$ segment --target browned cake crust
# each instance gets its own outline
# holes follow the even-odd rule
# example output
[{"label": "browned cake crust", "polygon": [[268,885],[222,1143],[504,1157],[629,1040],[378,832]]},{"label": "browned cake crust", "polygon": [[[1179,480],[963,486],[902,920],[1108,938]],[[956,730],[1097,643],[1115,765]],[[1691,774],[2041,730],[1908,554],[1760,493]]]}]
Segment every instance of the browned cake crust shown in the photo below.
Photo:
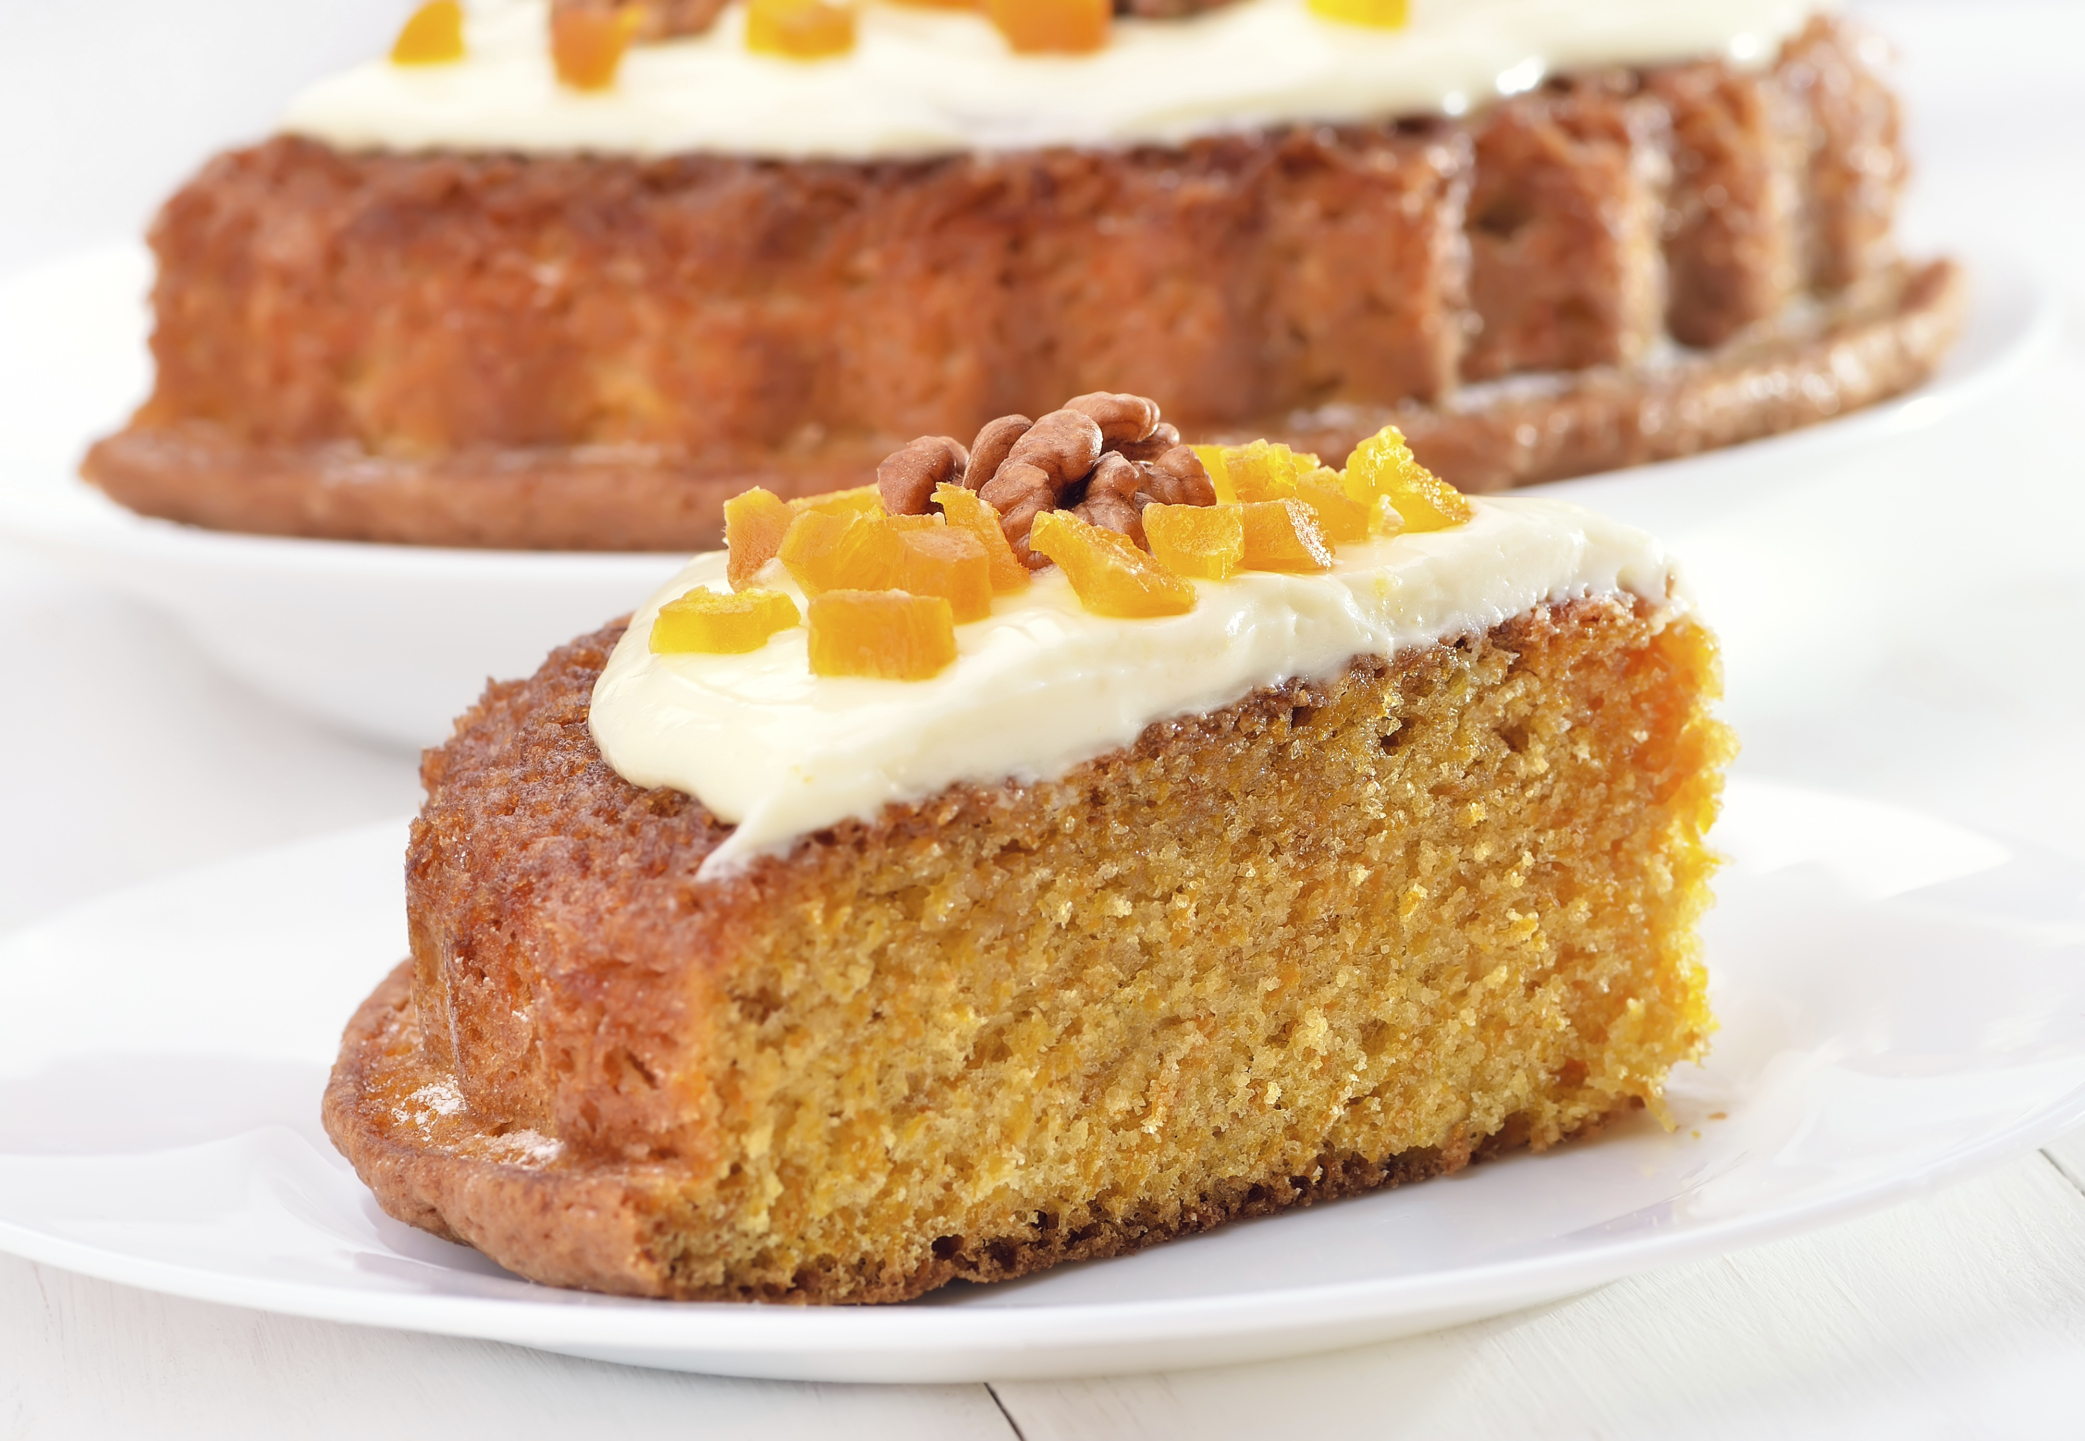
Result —
[{"label": "browned cake crust", "polygon": [[[1265,1182],[1219,1185],[1166,1215],[1125,1215],[1019,1238],[945,1238],[932,1260],[903,1275],[831,1268],[800,1272],[788,1287],[712,1289],[677,1286],[656,1258],[663,1167],[610,1160],[576,1169],[545,1170],[525,1159],[540,1142],[533,1132],[460,1114],[421,1126],[413,1140],[402,1139],[398,1115],[428,1115],[430,1089],[446,1097],[450,1076],[426,1061],[425,1037],[413,999],[413,962],[405,961],[363,1002],[348,1026],[324,1100],[327,1132],[389,1214],[432,1233],[473,1247],[542,1283],[623,1294],[701,1300],[868,1304],[908,1300],[957,1280],[992,1282],[1015,1279],[1065,1262],[1115,1257],[1224,1224],[1445,1175],[1529,1144],[1528,1128],[1518,1116],[1496,1133],[1376,1159],[1349,1153],[1324,1153],[1303,1174]],[[1604,1126],[1606,1116],[1583,1123],[1559,1139],[1589,1138]],[[1617,1112],[1641,1108],[1639,1098],[1618,1101]]]},{"label": "browned cake crust", "polygon": [[[1550,1145],[1630,1105],[1704,1035],[1692,930],[1708,858],[1698,847],[1729,740],[1700,709],[1713,686],[1713,651],[1694,626],[1657,628],[1644,608],[1593,599],[1537,609],[1482,636],[1355,664],[1343,679],[1264,690],[1214,714],[1153,724],[1138,741],[1045,784],[954,787],[929,801],[834,826],[728,880],[698,880],[699,864],[730,832],[689,795],[632,787],[602,761],[586,725],[591,691],[621,627],[564,646],[530,680],[496,685],[423,765],[429,800],[415,825],[406,872],[413,961],[390,976],[351,1022],[324,1102],[326,1129],[391,1215],[470,1244],[534,1280],[638,1295],[800,1301],[905,1299],[952,1279],[999,1280],[1071,1259],[1113,1255],[1236,1218],[1443,1173],[1508,1145]],[[1389,1074],[1386,1107],[1412,1083],[1447,1107],[1433,1142],[1376,1153],[1323,1145],[1347,1123],[1297,1133],[1300,1150],[1272,1172],[1165,1184],[1134,1204],[1072,1194],[972,1234],[897,1236],[795,1252],[749,1171],[768,1150],[759,1084],[835,1066],[897,1076],[902,1117],[950,1117],[949,1144],[972,1144],[964,1090],[1007,1061],[1008,1038],[1049,1024],[1054,990],[1009,1007],[984,949],[934,960],[934,924],[876,919],[887,902],[918,912],[932,887],[985,886],[949,913],[984,916],[1022,956],[1061,946],[1107,979],[1109,1019],[1079,1003],[1053,1054],[1178,1003],[1140,994],[1138,901],[1074,923],[1062,887],[1173,897],[1150,905],[1170,950],[1232,976],[1221,990],[1258,1008],[1328,924],[1373,936],[1385,923],[1331,904],[1297,858],[1327,849],[1337,888],[1364,884],[1407,935],[1426,891],[1361,838],[1388,824],[1388,846],[1433,850],[1426,831],[1372,818],[1377,792],[1402,794],[1482,858],[1483,795],[1540,827],[1537,884],[1483,870],[1427,873],[1443,908],[1431,932],[1452,950],[1477,944],[1490,972],[1530,922],[1479,895],[1533,896],[1559,877],[1555,970],[1528,977],[1529,995],[1558,986],[1564,1009],[1489,1043],[1514,1076],[1551,1068],[1535,1094],[1482,1123],[1454,1089],[1454,1044],[1417,1024],[1409,1080]],[[1300,991],[1256,1022],[1249,1045],[1293,1091],[1322,1068]],[[1184,849],[1212,831],[1256,866],[1262,896],[1182,903],[1230,871],[1181,870]],[[879,1121],[856,1143],[834,1098],[831,1145],[805,1189],[893,1145]],[[1077,1110],[1111,1117],[1125,1053],[1106,1040]],[[807,1005],[840,986],[843,1021],[832,1052],[806,1050]],[[757,1206],[756,1253],[720,1266],[717,1237],[734,1235]],[[1264,901],[1288,938],[1268,948],[1237,929]],[[1433,972],[1410,1013],[1466,1003]],[[867,933],[874,962],[810,953]],[[1151,1128],[1133,1117],[1101,1122],[1132,1138]],[[1028,1164],[1059,1157],[1036,1132]],[[1630,1048],[1619,1072],[1600,1058],[1612,1044]]]},{"label": "browned cake crust", "polygon": [[[1299,449],[1339,457],[1386,424],[1399,425],[1421,461],[1468,493],[1479,493],[1683,457],[1818,424],[1904,392],[1930,376],[1960,333],[1968,304],[1968,280],[1959,266],[1945,259],[1920,266],[1893,266],[1828,302],[1741,334],[1713,352],[1674,353],[1634,367],[1604,365],[1530,385],[1526,381],[1465,388],[1438,405],[1335,405],[1295,412],[1265,427]],[[1211,437],[1229,443],[1259,433],[1240,430]]]},{"label": "browned cake crust", "polygon": [[[1163,395],[1184,434],[1331,435],[1325,413],[1400,408],[1427,463],[1467,489],[1526,482],[1727,444],[1868,403],[1918,382],[1944,349],[1960,288],[1893,280],[1889,228],[1904,170],[1894,101],[1837,22],[1819,18],[1764,72],[1711,63],[1567,77],[1464,121],[1298,128],[1121,152],[1043,152],[876,164],[342,153],[287,137],[219,158],[168,204],[154,226],[157,388],[128,428],[91,451],[83,473],[134,510],[216,528],[368,540],[526,548],[689,549],[716,543],[719,500],[756,482],[789,496],[861,480],[879,457],[915,434],[972,434],[984,420],[1096,389]],[[1768,335],[1805,296],[1872,335],[1891,361],[1844,374],[1813,325]],[[1589,369],[1587,390],[1507,401],[1458,394],[1465,381]],[[1711,352],[1678,380],[1655,360],[1668,337]]]},{"label": "browned cake crust", "polygon": [[[463,451],[424,458],[376,457],[347,442],[303,446],[248,446],[205,422],[130,429],[97,445],[89,469],[102,488],[137,511],[217,529],[362,540],[522,549],[642,550],[715,548],[723,500],[756,483],[784,495],[812,494],[862,483],[885,453],[882,441],[829,442],[809,456],[770,455],[714,470],[642,445]],[[1673,356],[1653,366],[1598,366],[1528,390],[1508,385],[1467,387],[1439,405],[1342,403],[1290,412],[1252,427],[1216,428],[1199,438],[1235,442],[1266,434],[1322,456],[1341,457],[1386,423],[1402,427],[1420,461],[1467,492],[1480,493],[1691,455],[1816,424],[1909,390],[1930,375],[1962,329],[1969,290],[1960,267],[1943,261],[1893,270],[1783,326],[1768,325],[1711,353]]]}]

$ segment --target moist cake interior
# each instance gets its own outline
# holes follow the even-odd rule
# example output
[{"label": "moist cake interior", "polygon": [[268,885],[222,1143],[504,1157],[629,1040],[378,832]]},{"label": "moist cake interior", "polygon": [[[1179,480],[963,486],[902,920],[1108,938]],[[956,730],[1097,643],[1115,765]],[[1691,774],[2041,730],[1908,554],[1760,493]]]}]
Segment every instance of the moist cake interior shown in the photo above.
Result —
[{"label": "moist cake interior", "polygon": [[495,686],[424,765],[429,797],[409,854],[414,958],[355,1017],[326,1100],[327,1128],[389,1210],[544,1282],[658,1297],[824,1301],[903,1300],[955,1278],[1004,1279],[1065,1259],[1115,1254],[1225,1220],[1454,1169],[1500,1145],[1547,1146],[1657,1097],[1664,1072],[1700,1051],[1710,1027],[1695,930],[1714,860],[1703,844],[1732,740],[1705,708],[1719,688],[1714,642],[1702,626],[1625,595],[1543,605],[1481,635],[1355,663],[1334,681],[1266,689],[1216,713],[1153,724],[1135,744],[1045,783],[955,787],[926,802],[827,828],[724,882],[695,877],[728,830],[686,793],[636,789],[603,764],[585,725],[589,695],[619,627],[559,650],[531,680]]}]

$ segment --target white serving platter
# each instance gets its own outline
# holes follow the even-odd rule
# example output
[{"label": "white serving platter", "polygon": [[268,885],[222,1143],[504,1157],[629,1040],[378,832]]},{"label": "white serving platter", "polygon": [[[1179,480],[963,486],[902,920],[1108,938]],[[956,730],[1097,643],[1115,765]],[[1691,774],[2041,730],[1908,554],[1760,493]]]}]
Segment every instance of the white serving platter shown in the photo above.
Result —
[{"label": "white serving platter", "polygon": [[[149,389],[149,255],[138,245],[95,251],[0,282],[0,536],[22,543],[165,611],[221,666],[264,693],[340,726],[411,748],[439,742],[488,678],[530,674],[550,648],[631,609],[678,569],[678,556],[469,550],[304,540],[214,532],[135,516],[76,478],[77,461],[92,438],[117,428]],[[1766,488],[1793,483],[1842,449],[1929,424],[1996,390],[2054,339],[2060,314],[2053,287],[2003,256],[1973,262],[1974,297],[1968,330],[1935,379],[1920,391],[1824,425],[1704,456],[1546,488],[1545,493],[1587,498],[1626,519],[1655,526],[1699,519]]]},{"label": "white serving platter", "polygon": [[346,1015],[403,953],[402,823],[363,829],[195,872],[95,902],[0,944],[0,1249],[132,1286],[297,1315],[497,1340],[633,1364],[763,1377],[908,1383],[1091,1374],[1211,1365],[1365,1343],[1534,1305],[1651,1268],[1782,1237],[1873,1208],[2032,1147],[2085,1118],[2085,879],[2072,867],[1914,813],[1785,785],[1735,780],[1717,842],[1731,857],[1706,934],[1720,1031],[1708,1062],[1673,1075],[1674,1133],[1641,1116],[1592,1141],[1475,1166],[1461,1175],[1233,1226],[1116,1260],[1069,1266],[1000,1287],[954,1286],[909,1306],[832,1309],[661,1303],[546,1289],[384,1216],[317,1126],[319,1095]]}]

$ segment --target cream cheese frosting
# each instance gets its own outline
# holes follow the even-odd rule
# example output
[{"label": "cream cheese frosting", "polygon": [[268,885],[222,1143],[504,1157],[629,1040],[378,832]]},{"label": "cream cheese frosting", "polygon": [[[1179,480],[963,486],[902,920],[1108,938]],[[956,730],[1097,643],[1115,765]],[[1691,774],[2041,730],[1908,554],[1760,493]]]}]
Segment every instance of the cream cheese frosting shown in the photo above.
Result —
[{"label": "cream cheese frosting", "polygon": [[[958,660],[931,681],[813,677],[801,626],[747,655],[652,654],[648,635],[661,604],[697,586],[728,590],[723,553],[700,554],[637,612],[593,690],[590,729],[607,763],[632,784],[689,792],[736,831],[703,865],[704,877],[724,875],[802,835],[850,817],[870,818],[888,803],[923,800],[954,783],[1044,780],[1134,740],[1153,721],[1227,707],[1263,685],[1335,677],[1358,655],[1394,656],[1406,648],[1481,632],[1544,601],[1629,593],[1678,616],[1690,606],[1670,555],[1649,535],[1554,499],[1470,499],[1475,516],[1462,527],[1342,547],[1329,574],[1244,573],[1224,582],[1197,581],[1197,606],[1184,616],[1117,620],[1085,612],[1061,572],[1043,571],[1025,593],[996,598],[990,617],[956,628]],[[759,581],[804,600],[785,571],[772,561]]]},{"label": "cream cheese frosting", "polygon": [[657,155],[700,151],[782,159],[870,159],[1040,147],[1178,143],[1197,136],[1299,121],[1337,122],[1466,110],[1534,86],[1553,71],[1712,56],[1760,64],[1819,7],[1819,0],[1412,0],[1410,24],[1393,32],[1321,19],[1300,0],[1243,0],[1192,19],[1116,21],[1109,46],[1089,56],[1017,56],[982,14],[868,1],[860,13],[857,47],[843,56],[805,62],[751,53],[745,45],[743,0],[731,5],[707,34],[633,48],[611,90],[584,94],[557,84],[548,53],[548,0],[477,0],[467,11],[465,60],[404,68],[378,59],[316,84],[293,100],[282,128],[344,148],[412,151],[443,148]]}]

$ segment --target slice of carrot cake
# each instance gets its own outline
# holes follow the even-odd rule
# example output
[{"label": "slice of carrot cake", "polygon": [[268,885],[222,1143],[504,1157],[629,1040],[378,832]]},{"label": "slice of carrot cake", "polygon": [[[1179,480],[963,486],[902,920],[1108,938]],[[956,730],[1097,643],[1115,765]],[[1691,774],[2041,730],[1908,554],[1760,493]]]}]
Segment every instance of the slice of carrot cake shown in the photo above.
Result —
[{"label": "slice of carrot cake", "polygon": [[1710,1027],[1696,930],[1714,861],[1704,846],[1732,739],[1708,709],[1719,685],[1715,645],[1655,540],[1560,501],[1467,499],[1422,470],[1393,431],[1370,439],[1338,471],[1277,445],[1185,448],[1137,396],[1086,395],[1043,417],[994,420],[971,444],[927,436],[888,458],[876,486],[791,503],[755,490],[730,505],[730,552],[701,555],[633,617],[559,649],[532,679],[493,686],[427,761],[407,870],[412,955],[355,1015],[325,1102],[328,1129],[388,1210],[543,1282],[657,1297],[838,1302],[903,1300],[956,1278],[995,1280],[1309,1202],[1442,1173],[1504,1146],[1549,1146],[1659,1097],[1668,1068],[1699,1054]]}]

